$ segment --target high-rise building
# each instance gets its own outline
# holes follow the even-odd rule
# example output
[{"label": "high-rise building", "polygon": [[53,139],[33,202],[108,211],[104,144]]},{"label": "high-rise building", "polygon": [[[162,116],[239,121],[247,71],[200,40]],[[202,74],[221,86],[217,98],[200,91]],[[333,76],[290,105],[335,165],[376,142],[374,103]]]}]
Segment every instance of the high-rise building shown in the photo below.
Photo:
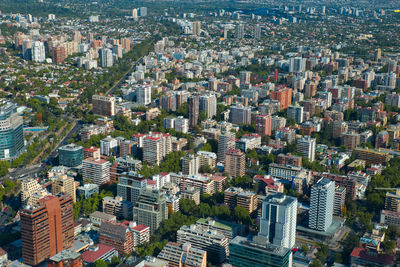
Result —
[{"label": "high-rise building", "polygon": [[293,72],[298,73],[303,72],[305,71],[306,63],[306,59],[299,57],[293,57],[295,58],[290,58],[289,63],[289,72]]},{"label": "high-rise building", "polygon": [[130,39],[128,38],[123,38],[121,39],[121,43],[123,50],[123,52],[124,54],[129,52],[131,48],[130,47]]},{"label": "high-rise building", "polygon": [[182,244],[189,243],[195,248],[207,251],[207,255],[209,256],[209,261],[216,263],[220,263],[224,261],[229,254],[229,248],[228,250],[229,243],[228,238],[223,235],[223,234],[216,231],[211,231],[206,227],[199,225],[191,224],[193,225],[185,225],[180,228],[177,232],[177,243]]},{"label": "high-rise building", "polygon": [[175,131],[184,133],[188,133],[189,129],[189,120],[183,117],[184,116],[179,116],[175,119],[174,124],[175,124],[174,127]]},{"label": "high-rise building", "polygon": [[245,172],[245,154],[241,151],[237,149],[228,149],[225,156],[225,172],[229,175],[233,177],[244,176]]},{"label": "high-rise building", "polygon": [[216,115],[217,103],[217,99],[215,95],[203,95],[201,96],[200,97],[199,105],[199,109],[200,113],[202,111],[206,112],[207,118],[211,118],[215,116]]},{"label": "high-rise building", "polygon": [[199,21],[194,21],[192,24],[192,29],[193,35],[197,35],[197,36],[201,35],[201,22]]},{"label": "high-rise building", "polygon": [[356,133],[351,131],[352,132],[349,132],[343,133],[343,145],[345,146],[347,150],[352,150],[357,147],[360,143],[360,134]]},{"label": "high-rise building", "polygon": [[38,199],[32,200],[31,199],[35,194],[40,195],[45,195],[45,188],[44,190],[40,184],[39,184],[37,180],[33,179],[25,179],[21,181],[21,201],[22,205],[27,205],[34,203],[36,204],[37,200]]},{"label": "high-rise building", "polygon": [[189,123],[190,127],[194,127],[198,124],[199,114],[199,96],[197,96],[193,95],[188,98],[188,109]]},{"label": "high-rise building", "polygon": [[86,158],[88,159],[83,160],[82,165],[82,173],[83,179],[87,179],[91,181],[93,183],[99,185],[109,182],[110,178],[110,162],[106,160],[102,159]]},{"label": "high-rise building", "polygon": [[172,151],[171,135],[163,133],[152,133],[151,135],[147,135],[144,139],[143,154],[143,161],[154,165],[158,165],[165,156]]},{"label": "high-rise building", "polygon": [[248,125],[251,124],[251,109],[250,107],[246,107],[242,105],[234,105],[236,106],[231,106],[229,116],[230,114],[230,122],[236,124],[244,124]]},{"label": "high-rise building", "polygon": [[147,185],[147,181],[144,176],[132,171],[128,172],[126,172],[122,174],[119,178],[119,182],[117,186],[117,195],[122,197],[123,200],[135,204],[143,190],[145,189]]},{"label": "high-rise building", "polygon": [[289,119],[293,119],[299,124],[303,122],[303,117],[304,107],[300,106],[288,106],[287,115],[287,116]]},{"label": "high-rise building", "polygon": [[133,10],[132,8],[132,17],[135,21],[138,17],[138,9],[134,8]]},{"label": "high-rise building", "polygon": [[52,184],[51,189],[52,187],[52,194],[55,195],[62,193],[68,195],[72,197],[74,204],[76,201],[76,196],[75,183],[74,178],[64,173],[58,173],[52,172],[54,173],[50,176],[49,174],[49,179],[51,180]]},{"label": "high-rise building", "polygon": [[112,67],[114,62],[113,61],[113,54],[111,49],[105,48],[101,48],[103,49],[99,49],[99,53],[100,63],[101,67]]},{"label": "high-rise building", "polygon": [[147,8],[147,7],[140,7],[138,11],[138,15],[141,17],[143,17],[147,16],[148,9]]},{"label": "high-rise building", "polygon": [[256,133],[262,136],[270,136],[271,134],[271,120],[272,120],[270,115],[256,115],[256,125],[255,127]]},{"label": "high-rise building", "polygon": [[103,208],[103,212],[112,215],[116,216],[118,220],[132,220],[133,212],[133,207],[132,202],[126,201],[125,202],[121,196],[116,196],[115,198],[109,197],[108,196],[103,198],[103,203],[102,201]]},{"label": "high-rise building", "polygon": [[297,204],[297,198],[284,195],[283,193],[277,193],[275,194],[271,194],[262,201],[262,213],[260,221],[260,230],[258,235],[265,238],[269,243],[286,248],[292,249],[295,244],[296,232]]},{"label": "high-rise building", "polygon": [[144,190],[139,197],[134,207],[134,221],[140,224],[150,227],[150,232],[153,233],[157,230],[160,225],[162,221],[168,219],[168,210],[164,193],[157,190]]},{"label": "high-rise building", "polygon": [[309,136],[303,136],[302,138],[297,140],[297,150],[300,154],[301,153],[310,160],[310,162],[314,161],[315,159],[316,139]]},{"label": "high-rise building", "polygon": [[92,110],[93,114],[98,115],[111,117],[116,115],[116,109],[115,98],[113,97],[98,95],[93,95],[92,100],[92,106],[93,106]]},{"label": "high-rise building", "polygon": [[65,47],[61,46],[55,46],[57,47],[53,47],[52,52],[52,57],[53,63],[59,64],[64,62],[65,58],[67,57]]},{"label": "high-rise building", "polygon": [[279,87],[281,88],[276,88],[274,92],[273,90],[270,95],[270,98],[274,100],[278,100],[280,103],[280,110],[283,110],[287,108],[292,102],[292,90],[291,88],[283,87]]},{"label": "high-rise building", "polygon": [[21,115],[17,111],[17,107],[14,103],[1,101],[0,104],[0,123],[1,127],[0,138],[0,159],[9,159],[18,156],[24,147],[23,123],[23,119]]},{"label": "high-rise building", "polygon": [[240,80],[240,84],[250,84],[251,78],[251,72],[249,71],[241,71],[239,75]]},{"label": "high-rise building", "polygon": [[292,255],[291,249],[285,248],[268,243],[263,242],[263,240],[256,240],[258,239],[251,240],[251,238],[246,238],[241,236],[237,236],[230,242],[229,249],[230,253],[229,256],[229,263],[237,267],[246,267],[251,266],[258,267],[262,267],[266,266],[271,267],[291,267],[292,265],[291,259]]},{"label": "high-rise building", "polygon": [[164,260],[168,262],[168,266],[203,267],[207,267],[207,251],[199,249],[193,247],[190,243],[180,244],[172,242],[168,242],[159,254],[157,258]]},{"label": "high-rise building", "polygon": [[149,105],[151,102],[151,88],[150,86],[142,85],[144,86],[139,86],[136,90],[136,102],[141,105]]},{"label": "high-rise building", "polygon": [[244,36],[244,25],[241,23],[237,25],[236,28],[236,38],[239,39],[243,38]]},{"label": "high-rise building", "polygon": [[388,210],[396,212],[400,212],[400,189],[397,189],[396,192],[386,192],[385,205],[385,210]]},{"label": "high-rise building", "polygon": [[99,231],[99,243],[116,248],[116,249],[120,255],[130,254],[134,250],[133,241],[133,233],[129,229],[129,227],[125,224],[108,221],[105,221],[101,223]]},{"label": "high-rise building", "polygon": [[224,162],[225,161],[225,157],[228,150],[229,149],[234,149],[235,147],[235,134],[231,132],[225,132],[221,134],[220,133],[218,140],[218,159],[220,162]]},{"label": "high-rise building", "polygon": [[74,240],[73,203],[72,198],[67,195],[60,195],[58,196],[48,196],[40,199],[40,205],[34,207],[30,206],[22,210],[20,214],[21,220],[22,257],[25,264],[35,266],[66,249],[70,248],[73,244]]},{"label": "high-rise building", "polygon": [[258,23],[256,26],[255,24],[254,31],[254,38],[256,39],[260,39],[261,37],[261,27]]},{"label": "high-rise building", "polygon": [[189,154],[181,158],[181,162],[182,172],[183,174],[188,175],[198,174],[198,173],[200,166],[200,156],[199,156],[195,154]]},{"label": "high-rise building", "polygon": [[83,147],[78,145],[73,144],[69,144],[58,148],[59,158],[59,164],[64,166],[71,167],[75,167],[81,164],[82,164],[83,158]]},{"label": "high-rise building", "polygon": [[117,56],[118,58],[122,58],[123,56],[123,49],[122,45],[121,45],[117,43],[118,44],[114,44],[112,48],[112,50],[113,54]]},{"label": "high-rise building", "polygon": [[332,222],[333,211],[335,191],[335,182],[325,178],[321,178],[317,183],[312,186],[311,191],[311,195],[309,217],[309,228],[314,229],[320,231],[326,231],[330,226]]},{"label": "high-rise building", "polygon": [[45,48],[43,42],[39,41],[35,41],[33,42],[32,43],[31,51],[32,61],[35,62],[44,62],[46,58],[45,55]]}]

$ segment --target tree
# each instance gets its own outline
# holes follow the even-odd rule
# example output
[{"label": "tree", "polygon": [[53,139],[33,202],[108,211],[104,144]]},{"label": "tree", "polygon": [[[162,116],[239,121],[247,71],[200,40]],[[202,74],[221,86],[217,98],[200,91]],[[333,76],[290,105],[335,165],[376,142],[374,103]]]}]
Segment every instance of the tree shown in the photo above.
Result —
[{"label": "tree", "polygon": [[0,177],[2,177],[8,174],[9,173],[9,169],[11,166],[10,162],[6,161],[2,161],[4,160],[0,161]]},{"label": "tree", "polygon": [[199,151],[203,151],[212,152],[212,148],[211,144],[207,143],[204,143],[200,149],[199,150]]},{"label": "tree", "polygon": [[233,216],[235,220],[239,223],[242,223],[248,225],[252,223],[252,220],[250,216],[248,211],[244,208],[239,206],[236,206],[233,211]]},{"label": "tree", "polygon": [[394,252],[395,245],[394,241],[385,239],[384,243],[383,241],[384,252],[387,254],[393,254]]},{"label": "tree", "polygon": [[119,265],[121,262],[121,261],[119,257],[114,255],[111,259],[110,266],[110,267],[114,267]]},{"label": "tree", "polygon": [[108,265],[104,260],[100,259],[96,260],[94,263],[94,267],[108,267]]}]

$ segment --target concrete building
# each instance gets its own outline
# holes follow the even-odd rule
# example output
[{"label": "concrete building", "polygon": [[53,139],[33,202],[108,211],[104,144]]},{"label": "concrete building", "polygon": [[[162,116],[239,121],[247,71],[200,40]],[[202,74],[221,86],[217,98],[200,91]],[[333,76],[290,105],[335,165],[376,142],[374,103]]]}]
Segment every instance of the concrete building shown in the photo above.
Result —
[{"label": "concrete building", "polygon": [[99,95],[93,95],[92,100],[92,106],[93,106],[92,110],[93,114],[98,115],[110,117],[115,116],[116,112],[116,108],[115,99],[114,97],[111,97]]},{"label": "concrete building", "polygon": [[271,194],[262,201],[262,213],[260,221],[260,227],[259,236],[264,237],[270,243],[282,247],[291,249],[295,246],[296,230],[297,206],[297,198],[287,196],[281,193]]},{"label": "concrete building", "polygon": [[240,191],[236,196],[236,205],[241,207],[247,210],[249,213],[250,214],[255,210],[257,209],[258,200],[257,195],[256,193],[249,191]]},{"label": "concrete building", "polygon": [[229,243],[228,238],[222,234],[216,231],[211,231],[206,228],[201,227],[203,226],[193,224],[189,226],[187,225],[182,226],[177,232],[177,243],[182,244],[189,243],[195,248],[207,251],[207,255],[209,256],[209,260],[216,263],[220,263],[224,261],[229,254],[229,248],[228,250]]},{"label": "concrete building", "polygon": [[141,105],[149,105],[151,102],[151,95],[152,91],[151,87],[147,85],[145,85],[137,87],[136,92],[136,102]]},{"label": "concrete building", "polygon": [[230,117],[230,122],[236,124],[244,124],[248,125],[251,124],[251,109],[250,107],[246,107],[242,105],[236,105],[230,107],[230,111],[229,115]]},{"label": "concrete building", "polygon": [[194,127],[198,124],[199,116],[199,96],[195,95],[188,97],[188,109],[189,123],[190,127]]},{"label": "concrete building", "polygon": [[183,174],[188,175],[198,174],[198,173],[200,166],[200,156],[199,156],[196,154],[189,154],[181,158],[181,162],[182,172]]},{"label": "concrete building", "polygon": [[192,29],[193,35],[197,35],[197,36],[201,35],[201,22],[199,21],[194,21],[192,24]]},{"label": "concrete building", "polygon": [[116,155],[118,151],[118,139],[114,138],[110,136],[107,136],[107,137],[101,140],[100,141],[100,150],[101,154],[110,157],[108,156]]},{"label": "concrete building", "polygon": [[233,177],[244,176],[245,174],[245,155],[242,151],[235,149],[228,149],[225,156],[225,172],[229,175]]},{"label": "concrete building", "polygon": [[117,250],[120,255],[130,254],[134,250],[133,241],[133,234],[130,230],[128,226],[125,224],[107,221],[101,223],[99,231],[99,243],[102,244],[113,247]]},{"label": "concrete building", "polygon": [[55,255],[50,258],[47,265],[49,267],[62,267],[66,266],[81,267],[83,266],[83,261],[80,254],[74,251],[68,250],[62,250],[62,251]]},{"label": "concrete building", "polygon": [[101,48],[99,50],[100,66],[104,68],[108,68],[113,66],[114,62],[112,50],[107,48]]},{"label": "concrete building", "polygon": [[82,175],[83,179],[87,179],[96,184],[100,185],[106,183],[110,180],[110,162],[106,160],[102,159],[86,158],[88,159],[83,160],[82,169]]},{"label": "concrete building", "polygon": [[225,158],[226,154],[229,149],[234,149],[235,147],[235,134],[231,132],[225,132],[221,134],[220,133],[218,140],[218,160],[221,162],[225,162]]},{"label": "concrete building", "polygon": [[217,155],[215,153],[206,151],[199,151],[196,153],[199,157],[199,160],[200,168],[205,166],[209,166],[211,168],[215,168],[216,166]]},{"label": "concrete building", "polygon": [[123,200],[135,204],[141,194],[145,189],[147,185],[147,181],[144,176],[132,171],[128,172],[126,172],[122,174],[119,178],[119,182],[117,186],[117,195],[122,197]]},{"label": "concrete building", "polygon": [[45,51],[45,47],[43,42],[39,41],[33,41],[31,45],[31,58],[33,62],[38,62],[40,63],[45,61],[46,60]]},{"label": "concrete building", "polygon": [[294,106],[290,105],[292,106],[288,106],[287,115],[288,118],[294,120],[299,124],[303,122],[304,114],[304,107],[300,106]]},{"label": "concrete building", "polygon": [[151,234],[157,230],[160,225],[162,221],[168,218],[168,210],[164,194],[156,190],[144,190],[139,197],[139,198],[135,204],[134,209],[134,221],[140,224],[150,227]]},{"label": "concrete building", "polygon": [[51,180],[52,184],[51,189],[52,187],[52,194],[55,195],[62,193],[68,195],[72,197],[74,204],[76,201],[76,188],[74,178],[63,173],[58,174],[50,176],[49,174],[49,179]]},{"label": "concrete building", "polygon": [[216,115],[217,107],[217,99],[215,95],[209,94],[211,95],[204,95],[200,96],[199,103],[199,109],[200,113],[202,111],[206,113],[207,118],[212,118]]},{"label": "concrete building", "polygon": [[177,267],[181,266],[190,267],[207,267],[207,252],[203,250],[196,248],[189,243],[181,244],[176,243],[172,242],[168,242],[159,254],[157,258],[167,261],[169,266]]},{"label": "concrete building", "polygon": [[242,151],[245,152],[248,150],[259,148],[261,145],[261,136],[258,134],[253,134],[255,133],[251,134],[245,134],[240,138],[236,144],[236,147]]},{"label": "concrete building", "polygon": [[272,117],[269,115],[256,115],[256,133],[262,136],[271,136],[271,132],[272,128],[271,124],[272,122]]},{"label": "concrete building", "polygon": [[345,204],[346,194],[346,188],[338,185],[336,185],[335,188],[334,206],[333,211],[333,215],[337,216],[341,216]]},{"label": "concrete building", "polygon": [[23,209],[20,214],[21,218],[22,255],[24,263],[34,266],[39,264],[49,258],[54,256],[64,250],[73,246],[74,239],[73,216],[73,202],[71,197],[67,195],[60,195],[56,196],[48,196],[41,199],[39,205],[34,207],[32,206]]},{"label": "concrete building", "polygon": [[147,226],[142,225],[138,224],[140,225],[130,226],[130,230],[132,231],[134,240],[133,245],[134,246],[141,246],[145,244],[146,243],[150,242],[150,228]]},{"label": "concrete building", "polygon": [[302,154],[310,160],[310,162],[314,161],[315,159],[316,139],[309,136],[303,136],[303,138],[297,140],[297,151]]},{"label": "concrete building", "polygon": [[334,205],[335,187],[335,182],[325,178],[321,178],[317,183],[312,186],[311,191],[311,195],[309,217],[309,228],[320,231],[326,231],[332,223],[333,209]]},{"label": "concrete building", "polygon": [[388,210],[396,212],[400,212],[400,189],[398,189],[394,192],[386,192],[385,203],[385,210]]},{"label": "concrete building", "polygon": [[108,196],[103,198],[102,207],[103,205],[103,212],[112,215],[116,216],[118,220],[132,220],[133,214],[133,207],[132,202],[128,201],[124,201],[122,197],[120,196],[116,196],[115,198],[109,197]]},{"label": "concrete building", "polygon": [[143,151],[143,161],[154,165],[158,165],[165,156],[172,151],[171,135],[164,133],[151,133],[144,138]]},{"label": "concrete building", "polygon": [[196,205],[199,205],[200,203],[200,190],[193,187],[189,187],[189,188],[180,191],[180,196],[182,199],[186,199],[193,200]]}]

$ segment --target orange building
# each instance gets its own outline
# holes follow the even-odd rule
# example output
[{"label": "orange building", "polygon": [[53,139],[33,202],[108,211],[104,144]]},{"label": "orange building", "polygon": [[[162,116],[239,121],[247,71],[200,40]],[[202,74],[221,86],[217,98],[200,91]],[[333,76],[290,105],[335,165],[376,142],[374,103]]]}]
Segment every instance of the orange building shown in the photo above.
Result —
[{"label": "orange building", "polygon": [[39,200],[40,206],[34,207],[28,207],[22,210],[20,215],[21,219],[22,258],[25,264],[34,266],[59,253],[63,250],[72,247],[74,240],[73,203],[71,196],[67,195],[60,195],[56,196],[50,195]]},{"label": "orange building", "polygon": [[278,100],[280,103],[280,110],[283,110],[287,108],[292,102],[292,88],[284,87],[279,87],[274,90],[271,92],[270,97],[273,100]]}]

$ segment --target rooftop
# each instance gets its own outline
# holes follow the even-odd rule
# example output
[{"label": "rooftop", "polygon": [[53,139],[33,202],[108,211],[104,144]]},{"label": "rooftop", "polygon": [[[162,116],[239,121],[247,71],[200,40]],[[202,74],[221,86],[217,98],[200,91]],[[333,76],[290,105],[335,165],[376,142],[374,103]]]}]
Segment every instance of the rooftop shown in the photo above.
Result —
[{"label": "rooftop", "polygon": [[89,250],[85,252],[81,255],[84,262],[92,263],[104,255],[114,250],[115,250],[115,248],[102,244],[98,244],[96,250]]},{"label": "rooftop", "polygon": [[71,259],[75,259],[80,257],[80,254],[70,250],[63,250],[49,259],[52,261],[57,262],[58,262]]},{"label": "rooftop", "polygon": [[243,246],[260,251],[261,252],[266,252],[277,255],[281,257],[283,257],[288,253],[290,252],[290,249],[278,246],[268,243],[257,243],[252,240],[249,238],[244,237],[240,236],[236,236],[231,242],[231,244],[235,245],[239,245]]}]

